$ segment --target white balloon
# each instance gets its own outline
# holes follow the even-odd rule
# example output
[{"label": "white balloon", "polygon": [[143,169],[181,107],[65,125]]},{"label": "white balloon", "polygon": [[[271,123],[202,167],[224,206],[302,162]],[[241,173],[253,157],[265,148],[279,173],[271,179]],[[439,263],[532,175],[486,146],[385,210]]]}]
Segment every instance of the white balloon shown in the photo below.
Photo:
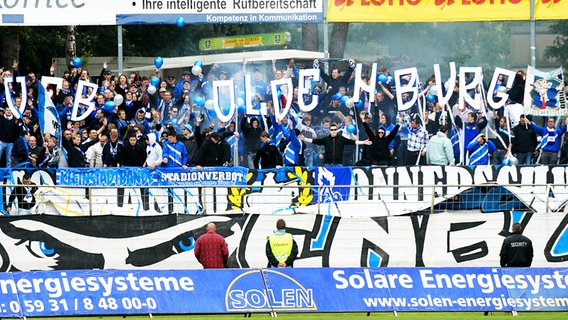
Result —
[{"label": "white balloon", "polygon": [[124,100],[123,96],[121,94],[117,94],[114,98],[114,103],[118,106],[122,104]]},{"label": "white balloon", "polygon": [[149,85],[147,91],[150,94],[155,94],[156,90],[156,87],[151,85]]},{"label": "white balloon", "polygon": [[517,158],[513,156],[509,156],[510,161],[512,166],[514,166],[518,165],[519,162]]},{"label": "white balloon", "polygon": [[213,109],[214,105],[214,101],[212,99],[208,99],[207,101],[206,99],[205,106],[204,104],[205,109],[209,110]]},{"label": "white balloon", "polygon": [[355,104],[352,98],[348,99],[345,104],[345,105],[347,108],[352,109],[355,105]]},{"label": "white balloon", "polygon": [[244,100],[242,98],[238,97],[237,100],[237,105],[240,106],[244,105]]},{"label": "white balloon", "polygon": [[196,65],[194,65],[191,70],[192,74],[195,76],[199,76],[200,73],[201,75],[202,69],[200,66]]},{"label": "white balloon", "polygon": [[437,89],[433,84],[429,89],[429,93],[433,95],[437,95],[436,96],[438,95]]},{"label": "white balloon", "polygon": [[500,86],[497,90],[497,92],[503,93],[507,93],[507,89],[508,91],[507,87],[503,86]]}]

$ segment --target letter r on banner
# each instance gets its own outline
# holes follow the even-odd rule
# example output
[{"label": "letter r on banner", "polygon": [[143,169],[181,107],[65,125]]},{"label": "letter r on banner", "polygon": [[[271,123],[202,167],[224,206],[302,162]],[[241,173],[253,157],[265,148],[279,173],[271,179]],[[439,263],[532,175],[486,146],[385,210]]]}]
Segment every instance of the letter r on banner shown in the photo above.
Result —
[{"label": "letter r on banner", "polygon": [[[477,110],[480,110],[482,106],[482,101],[481,90],[483,90],[482,85],[483,76],[481,67],[460,67],[459,86],[459,110],[464,110],[466,106],[465,104],[466,102],[472,107]],[[466,73],[473,73],[473,78],[470,82],[466,84]],[[474,96],[473,98],[468,94],[468,90],[474,90]]]}]

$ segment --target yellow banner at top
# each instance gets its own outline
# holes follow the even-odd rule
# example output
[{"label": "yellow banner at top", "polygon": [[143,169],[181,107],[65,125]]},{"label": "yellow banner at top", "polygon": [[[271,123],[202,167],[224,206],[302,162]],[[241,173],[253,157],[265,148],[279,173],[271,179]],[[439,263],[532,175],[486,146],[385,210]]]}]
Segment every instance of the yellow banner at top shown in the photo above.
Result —
[{"label": "yellow banner at top", "polygon": [[[470,21],[496,21],[519,20],[530,20],[531,11],[530,0],[328,0],[327,21],[332,22],[447,22]],[[558,19],[565,19],[568,15],[568,0],[535,0],[535,18],[539,20]]]}]

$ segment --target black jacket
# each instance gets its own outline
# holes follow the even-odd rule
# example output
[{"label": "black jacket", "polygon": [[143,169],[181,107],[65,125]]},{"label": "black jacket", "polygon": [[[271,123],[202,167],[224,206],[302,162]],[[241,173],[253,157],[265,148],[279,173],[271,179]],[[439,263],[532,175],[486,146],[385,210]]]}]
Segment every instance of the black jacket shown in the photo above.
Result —
[{"label": "black jacket", "polygon": [[325,137],[313,139],[312,144],[323,145],[325,150],[324,159],[324,164],[343,164],[343,157],[344,149],[345,145],[351,145],[355,144],[355,140],[348,139],[338,134],[337,136],[333,138],[329,135]]},{"label": "black jacket", "polygon": [[[36,203],[35,197],[33,195],[38,189],[36,185],[32,182],[28,187],[19,186],[15,187],[8,200],[7,208],[12,206],[12,202],[17,198],[18,203],[18,207],[22,209],[29,209],[33,207]],[[30,188],[30,193],[32,196],[30,199],[30,201],[25,201],[25,197],[27,193],[26,188]]]},{"label": "black jacket", "polygon": [[231,152],[230,145],[226,141],[222,140],[217,143],[213,143],[210,139],[206,139],[203,143],[199,149],[196,160],[196,165],[205,166],[222,166],[231,161]]},{"label": "black jacket", "polygon": [[513,233],[504,240],[500,253],[500,263],[501,267],[530,267],[532,263],[533,257],[533,250],[532,241],[526,237],[519,233]]},{"label": "black jacket", "polygon": [[123,146],[122,150],[118,154],[118,162],[121,166],[130,167],[142,167],[146,160],[147,153],[146,152],[146,143],[139,141],[133,146],[127,141]]},{"label": "black jacket", "polygon": [[390,151],[389,146],[393,139],[395,138],[400,126],[397,124],[391,132],[386,136],[381,137],[377,134],[374,133],[366,122],[363,123],[366,132],[369,138],[372,142],[372,146],[367,146],[367,151],[366,158],[371,164],[380,165],[384,165],[389,163],[390,157]]},{"label": "black jacket", "polygon": [[533,128],[529,125],[518,124],[511,130],[514,136],[512,140],[512,149],[511,151],[513,154],[534,152],[538,144],[537,140],[537,136]]},{"label": "black jacket", "polygon": [[277,166],[283,166],[283,159],[282,155],[277,147],[273,144],[265,143],[257,152],[253,162],[255,169],[259,169],[261,165],[263,169],[275,168]]}]

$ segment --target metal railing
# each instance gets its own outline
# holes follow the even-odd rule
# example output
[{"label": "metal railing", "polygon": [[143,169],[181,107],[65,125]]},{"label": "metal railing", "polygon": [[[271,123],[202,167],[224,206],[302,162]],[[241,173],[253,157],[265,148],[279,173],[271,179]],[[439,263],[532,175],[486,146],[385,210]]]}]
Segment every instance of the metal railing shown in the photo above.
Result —
[{"label": "metal railing", "polygon": [[[486,213],[516,210],[542,213],[561,212],[565,211],[568,200],[568,185],[546,184],[522,185],[518,184],[502,185],[493,184],[473,185],[401,185],[391,186],[371,185],[325,186],[291,184],[273,185],[254,185],[245,186],[216,187],[212,186],[190,187],[181,186],[144,188],[127,186],[123,187],[102,187],[86,186],[82,187],[40,186],[35,195],[37,205],[34,212],[38,213],[72,215],[101,215],[105,214],[126,215],[187,214],[292,214],[301,213],[346,216],[390,216],[408,214],[432,214],[445,211],[465,213],[470,212],[481,212]],[[3,184],[4,203],[6,203],[15,185]]]}]

